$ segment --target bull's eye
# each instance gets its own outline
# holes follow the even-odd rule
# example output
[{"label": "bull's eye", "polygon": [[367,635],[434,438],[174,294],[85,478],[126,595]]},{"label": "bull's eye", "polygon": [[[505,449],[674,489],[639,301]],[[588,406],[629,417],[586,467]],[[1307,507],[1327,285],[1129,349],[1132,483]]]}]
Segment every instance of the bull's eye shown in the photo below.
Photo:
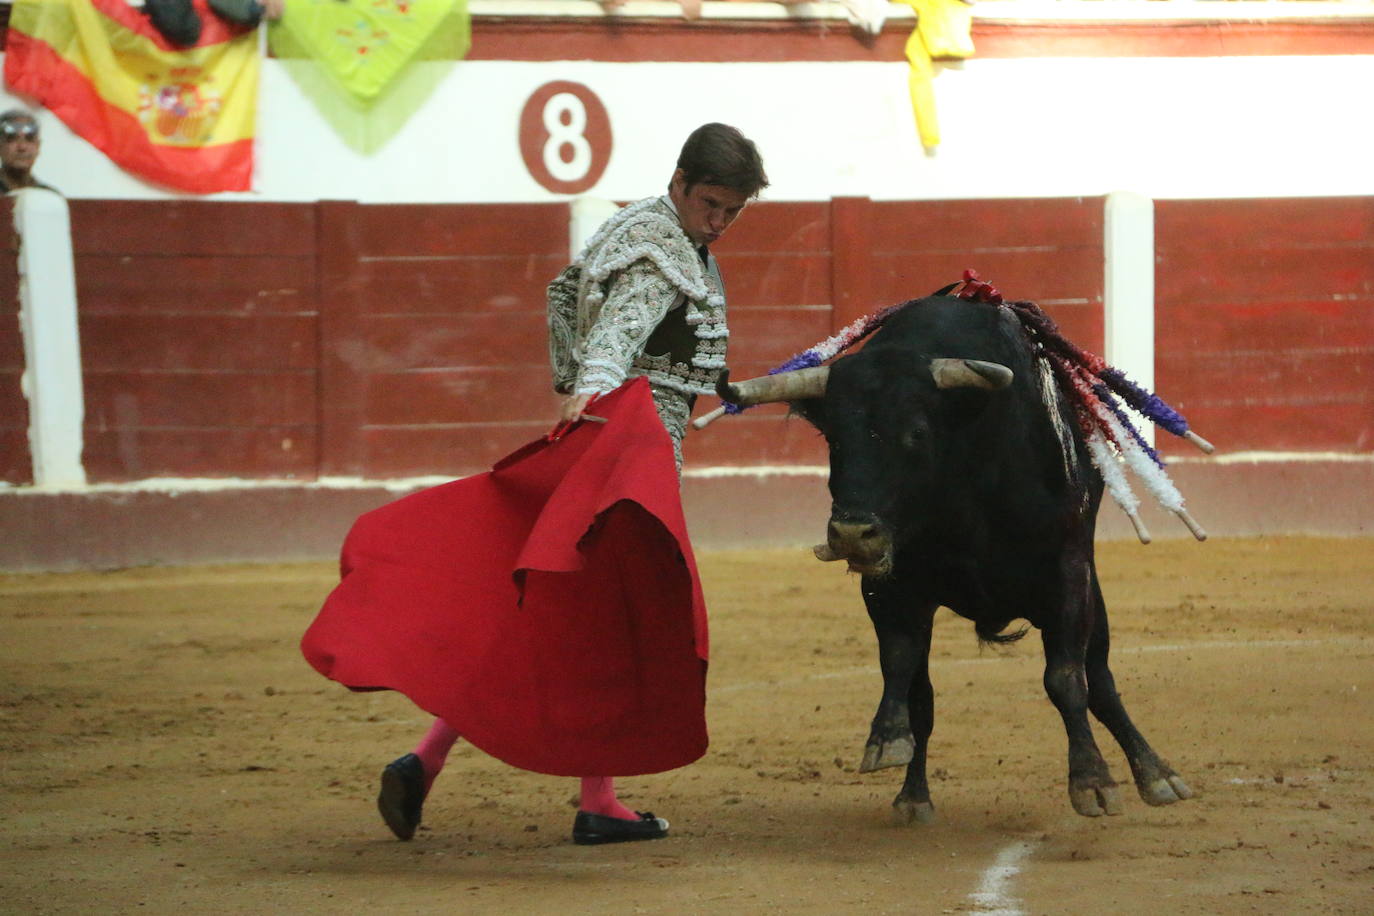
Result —
[{"label": "bull's eye", "polygon": [[909,450],[916,450],[924,447],[927,440],[927,430],[922,426],[916,426],[908,429],[902,436],[901,441],[903,447]]}]

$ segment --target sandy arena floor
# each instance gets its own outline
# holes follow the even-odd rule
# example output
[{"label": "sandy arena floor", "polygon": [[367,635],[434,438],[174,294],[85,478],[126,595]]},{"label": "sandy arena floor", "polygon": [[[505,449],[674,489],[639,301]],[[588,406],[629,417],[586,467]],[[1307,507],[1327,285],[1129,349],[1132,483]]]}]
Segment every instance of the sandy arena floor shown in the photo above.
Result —
[{"label": "sandy arena floor", "polygon": [[[879,690],[873,637],[852,577],[799,551],[709,553],[700,557],[714,630],[709,713],[713,744],[703,761],[672,773],[620,781],[624,800],[672,819],[670,839],[618,847],[575,847],[569,839],[575,782],[513,770],[461,744],[427,804],[425,825],[411,844],[391,840],[373,805],[380,766],[412,746],[428,719],[399,694],[351,694],[310,671],[295,646],[335,576],[329,564],[126,570],[104,573],[0,576],[0,911],[8,913],[630,913],[1371,914],[1374,894],[1374,539],[1290,538],[1107,544],[1100,549],[1118,684],[1140,728],[1195,788],[1198,798],[1167,808],[1148,808],[1130,791],[1124,816],[1092,820],[1073,815],[1066,795],[1063,727],[1040,687],[1039,640],[1030,637],[1009,650],[980,650],[968,624],[941,611],[932,661],[938,710],[930,760],[937,824],[896,828],[888,818],[901,771],[855,772]],[[1119,780],[1130,778],[1121,753],[1100,728],[1099,740]]]}]

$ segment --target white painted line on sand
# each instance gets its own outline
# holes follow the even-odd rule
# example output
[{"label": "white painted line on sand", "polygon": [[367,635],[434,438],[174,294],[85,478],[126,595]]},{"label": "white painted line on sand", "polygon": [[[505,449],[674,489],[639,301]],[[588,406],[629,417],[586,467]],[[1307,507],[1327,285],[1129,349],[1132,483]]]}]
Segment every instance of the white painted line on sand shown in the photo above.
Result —
[{"label": "white painted line on sand", "polygon": [[1339,644],[1347,645],[1370,641],[1360,637],[1335,637],[1324,639],[1250,640],[1228,640],[1206,641],[1183,644],[1163,644],[1113,649],[1114,654],[1142,654],[1154,652],[1166,652],[1191,651],[1200,649],[1277,648],[1295,648]]},{"label": "white painted line on sand", "polygon": [[984,916],[1026,916],[1019,901],[1013,894],[1011,888],[1012,881],[1021,872],[1021,863],[1034,850],[1034,844],[1025,840],[1018,840],[1000,850],[991,865],[982,872],[977,890],[967,895],[974,906],[970,912]]}]

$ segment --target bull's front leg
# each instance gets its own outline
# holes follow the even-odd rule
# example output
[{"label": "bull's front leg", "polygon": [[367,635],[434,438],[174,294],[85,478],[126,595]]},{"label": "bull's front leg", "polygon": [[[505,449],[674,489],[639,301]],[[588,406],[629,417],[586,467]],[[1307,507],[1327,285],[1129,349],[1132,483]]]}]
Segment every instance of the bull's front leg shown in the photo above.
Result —
[{"label": "bull's front leg", "polygon": [[930,635],[927,631],[925,645],[913,628],[909,607],[903,601],[900,588],[890,579],[864,577],[862,587],[863,598],[877,637],[880,667],[883,679],[883,692],[873,719],[860,766],[860,773],[908,764],[912,760],[915,746],[911,725],[908,697],[912,679],[928,648]]},{"label": "bull's front leg", "polygon": [[894,816],[899,824],[923,823],[928,824],[935,820],[935,812],[930,797],[927,779],[927,755],[929,738],[933,729],[933,690],[929,676],[928,656],[935,607],[925,611],[918,611],[913,615],[919,644],[918,661],[909,684],[908,701],[910,726],[914,741],[912,758],[908,764],[903,786],[893,802]]},{"label": "bull's front leg", "polygon": [[914,603],[907,590],[895,579],[866,580],[863,585],[864,600],[877,634],[884,689],[865,750],[862,772],[905,763],[908,767],[903,787],[893,802],[894,814],[899,823],[929,823],[935,819],[926,776],[927,745],[933,726],[933,690],[929,679],[928,658],[936,603],[923,601]]}]

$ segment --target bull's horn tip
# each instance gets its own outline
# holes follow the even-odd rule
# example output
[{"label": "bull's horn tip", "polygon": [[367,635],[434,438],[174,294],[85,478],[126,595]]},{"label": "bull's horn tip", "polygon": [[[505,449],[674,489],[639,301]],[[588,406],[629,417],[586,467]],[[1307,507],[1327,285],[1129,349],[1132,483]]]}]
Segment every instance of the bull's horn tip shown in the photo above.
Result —
[{"label": "bull's horn tip", "polygon": [[728,368],[722,368],[717,376],[715,384],[715,392],[724,402],[731,403],[738,403],[739,396],[730,383],[730,373]]},{"label": "bull's horn tip", "polygon": [[1014,372],[1008,367],[999,363],[981,360],[969,360],[968,362],[972,368],[986,379],[996,388],[1003,388],[1009,386],[1014,379]]},{"label": "bull's horn tip", "polygon": [[1001,364],[982,360],[940,357],[930,359],[929,367],[937,387],[942,389],[968,387],[992,390],[1004,388],[1010,385],[1015,376],[1011,369]]}]

